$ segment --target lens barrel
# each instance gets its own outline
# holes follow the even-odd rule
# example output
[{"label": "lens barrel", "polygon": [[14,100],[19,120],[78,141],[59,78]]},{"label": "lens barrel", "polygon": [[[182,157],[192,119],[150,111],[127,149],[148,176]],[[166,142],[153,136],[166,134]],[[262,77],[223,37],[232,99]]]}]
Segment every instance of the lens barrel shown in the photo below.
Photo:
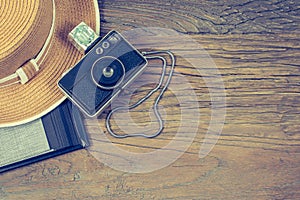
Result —
[{"label": "lens barrel", "polygon": [[114,57],[110,56],[104,56],[94,62],[92,67],[91,70],[91,74],[93,82],[99,87],[103,89],[107,89],[108,90],[113,89],[119,86],[122,82],[124,78],[125,74],[125,68],[122,62],[118,59]]}]

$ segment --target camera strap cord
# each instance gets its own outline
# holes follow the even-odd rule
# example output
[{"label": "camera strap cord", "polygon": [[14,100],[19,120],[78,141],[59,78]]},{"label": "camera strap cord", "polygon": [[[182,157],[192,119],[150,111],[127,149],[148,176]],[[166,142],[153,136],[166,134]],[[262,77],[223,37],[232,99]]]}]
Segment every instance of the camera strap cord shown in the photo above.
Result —
[{"label": "camera strap cord", "polygon": [[[159,102],[162,98],[164,93],[167,89],[171,81],[173,74],[175,66],[175,57],[171,51],[158,51],[142,52],[146,59],[160,59],[163,63],[161,76],[159,80],[159,82],[155,88],[154,88],[147,94],[135,103],[129,106],[120,106],[115,108],[110,111],[106,118],[106,127],[108,131],[113,137],[118,138],[136,137],[153,138],[158,136],[162,131],[164,127],[164,124],[160,114],[158,110],[158,104]],[[118,111],[125,110],[129,110],[133,109],[137,107],[150,98],[150,96],[160,89],[164,81],[166,74],[166,72],[167,62],[165,58],[159,55],[160,54],[168,54],[171,60],[171,63],[169,75],[163,88],[162,88],[153,105],[153,109],[156,117],[159,124],[159,128],[154,134],[150,135],[142,133],[132,134],[123,134],[121,135],[116,133],[111,129],[110,120],[113,114],[114,113]]]}]

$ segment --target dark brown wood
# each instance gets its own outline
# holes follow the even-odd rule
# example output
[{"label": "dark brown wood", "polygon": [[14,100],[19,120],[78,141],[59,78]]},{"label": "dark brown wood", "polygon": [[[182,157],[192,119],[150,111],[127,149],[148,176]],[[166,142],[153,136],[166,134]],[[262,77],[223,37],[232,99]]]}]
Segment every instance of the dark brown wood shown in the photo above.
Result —
[{"label": "dark brown wood", "polygon": [[[183,49],[187,56],[195,58],[194,52],[187,48],[192,40],[198,42],[212,58],[222,76],[226,93],[226,119],[221,136],[209,155],[199,160],[198,153],[204,138],[210,118],[211,108],[209,92],[203,77],[184,57],[177,55],[175,77],[182,75],[189,81],[198,98],[199,107],[190,107],[202,113],[198,132],[193,143],[181,157],[169,166],[150,173],[134,174],[115,170],[98,161],[86,150],[81,150],[8,172],[0,175],[0,199],[48,199],[52,200],[69,199],[91,200],[106,199],[300,199],[300,136],[299,132],[300,110],[299,97],[300,91],[300,81],[299,1],[147,1],[123,1],[101,1],[102,23],[102,35],[112,29],[123,31],[134,28],[155,26],[173,29],[190,36],[191,40],[182,43],[178,42],[179,35],[170,35],[163,39],[159,36],[145,40],[137,38],[132,42],[146,48],[154,45],[167,46],[178,51]],[[180,116],[177,99],[169,89],[161,102],[167,115],[167,124],[162,135],[152,140],[132,138],[122,140],[109,137],[115,145],[126,150],[136,152],[150,152],[162,147],[171,141],[179,125]],[[146,124],[150,121],[148,113],[143,112],[151,107],[151,101],[133,111],[131,116],[136,123]],[[90,132],[95,132],[94,126],[99,124],[104,128],[105,114],[100,116],[97,123],[86,119],[86,126]],[[141,76],[137,81],[158,79],[159,67]],[[151,86],[146,86],[139,89],[133,98],[136,99],[149,90]],[[182,88],[175,78],[172,83],[175,91],[182,94]],[[184,116],[191,123],[195,123],[192,116]],[[113,128],[118,129],[113,122]]]},{"label": "dark brown wood", "polygon": [[252,0],[229,0],[223,1],[219,0],[215,1],[199,0],[170,0],[158,1],[144,0],[140,1],[138,0],[128,1],[124,0],[112,1],[104,0],[102,3],[104,10],[102,21],[104,27],[103,31],[118,27],[123,30],[130,28],[154,26],[170,28],[183,33],[196,34],[242,34],[257,33],[261,34],[270,33],[288,33],[295,32],[299,33],[299,13],[300,5],[299,1],[291,0],[264,0],[260,1]]}]

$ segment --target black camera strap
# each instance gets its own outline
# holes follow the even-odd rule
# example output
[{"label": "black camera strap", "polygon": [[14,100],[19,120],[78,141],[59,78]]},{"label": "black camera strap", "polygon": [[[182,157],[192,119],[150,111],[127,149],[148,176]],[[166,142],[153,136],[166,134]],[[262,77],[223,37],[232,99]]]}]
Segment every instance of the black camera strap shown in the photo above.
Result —
[{"label": "black camera strap", "polygon": [[[107,116],[106,121],[106,127],[109,133],[114,137],[118,138],[137,137],[153,138],[159,135],[162,131],[164,127],[164,124],[158,109],[158,104],[159,102],[162,98],[164,93],[167,89],[171,81],[173,74],[175,66],[175,57],[172,52],[168,51],[153,51],[149,52],[142,52],[146,59],[160,59],[163,63],[161,76],[158,83],[156,87],[151,90],[150,92],[140,99],[135,103],[129,106],[120,106],[115,108],[111,110]],[[153,94],[159,90],[163,84],[166,74],[167,60],[159,54],[166,54],[170,56],[171,62],[170,70],[169,75],[166,81],[164,86],[162,88],[153,105],[153,109],[156,117],[159,124],[159,128],[154,134],[150,135],[144,134],[145,133],[131,134],[123,134],[121,135],[114,132],[111,127],[110,120],[113,114],[114,113],[123,110],[129,110],[133,109],[137,107],[147,100]]]}]

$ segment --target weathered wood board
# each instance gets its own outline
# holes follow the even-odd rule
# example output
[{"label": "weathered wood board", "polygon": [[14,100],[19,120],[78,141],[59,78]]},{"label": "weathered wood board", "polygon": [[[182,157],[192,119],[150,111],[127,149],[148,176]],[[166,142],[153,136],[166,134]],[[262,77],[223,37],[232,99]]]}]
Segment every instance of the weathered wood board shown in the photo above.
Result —
[{"label": "weathered wood board", "polygon": [[[138,0],[124,1],[100,1],[100,7],[102,20],[101,29],[102,35],[113,29],[121,31],[144,27],[157,27],[175,30],[189,37],[190,41],[196,41],[213,60],[223,81],[226,95],[226,117],[224,127],[219,139],[211,152],[204,158],[199,159],[199,151],[209,125],[212,109],[209,89],[205,83],[205,77],[186,58],[198,60],[194,50],[189,48],[189,41],[180,41],[178,35],[169,35],[163,39],[158,35],[146,40],[136,38],[132,41],[141,47],[168,46],[176,52],[186,52],[185,57],[176,53],[177,61],[174,77],[171,86],[172,90],[168,90],[160,103],[163,108],[166,124],[164,131],[159,137],[149,140],[140,138],[116,139],[108,136],[116,146],[124,150],[139,153],[151,152],[163,147],[173,139],[178,128],[181,117],[187,121],[185,129],[188,133],[193,124],[199,122],[196,137],[191,145],[178,160],[166,167],[150,173],[133,174],[112,169],[97,160],[86,150],[81,150],[41,162],[0,175],[0,199],[45,199],[49,200],[70,199],[90,200],[107,199],[300,199],[300,99],[300,41],[299,36],[300,2],[291,0],[279,1],[188,1],[170,0],[162,1]],[[200,121],[195,120],[193,115],[181,116],[176,95],[185,95],[184,90],[193,90],[197,98],[189,108],[200,112]],[[135,123],[146,125],[150,122],[149,112],[154,96],[149,102],[131,112],[131,116]],[[99,124],[105,132],[105,114],[102,114],[97,122],[86,120],[86,127],[94,135]],[[139,78],[136,83],[147,80],[158,80],[160,68],[154,67]],[[137,99],[151,89],[151,84],[138,89],[132,100]],[[184,77],[190,84],[191,88],[183,88],[179,77]],[[115,131],[119,128],[112,122]]]}]

